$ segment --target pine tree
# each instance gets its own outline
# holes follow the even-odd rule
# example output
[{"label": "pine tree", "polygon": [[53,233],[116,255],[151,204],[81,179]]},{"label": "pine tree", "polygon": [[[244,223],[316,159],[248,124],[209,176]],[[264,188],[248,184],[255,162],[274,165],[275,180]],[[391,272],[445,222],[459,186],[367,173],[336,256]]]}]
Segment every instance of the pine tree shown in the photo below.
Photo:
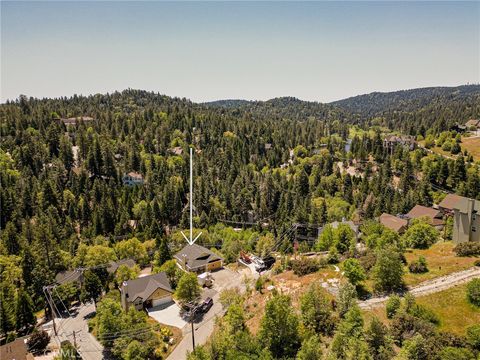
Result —
[{"label": "pine tree", "polygon": [[21,333],[24,333],[28,331],[36,325],[36,317],[34,313],[34,306],[32,300],[26,291],[22,289],[19,289],[16,300],[15,319],[16,317],[16,330]]}]

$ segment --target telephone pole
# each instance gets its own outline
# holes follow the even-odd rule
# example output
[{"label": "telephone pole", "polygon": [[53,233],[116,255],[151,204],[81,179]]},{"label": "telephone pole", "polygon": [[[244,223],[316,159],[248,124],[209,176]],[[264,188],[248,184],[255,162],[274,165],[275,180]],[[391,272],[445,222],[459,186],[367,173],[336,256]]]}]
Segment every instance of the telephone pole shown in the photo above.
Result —
[{"label": "telephone pole", "polygon": [[194,353],[195,349],[195,340],[194,331],[195,333],[194,324],[194,320],[197,308],[197,306],[195,306],[191,308],[190,313],[191,332],[192,334],[192,350]]},{"label": "telephone pole", "polygon": [[76,338],[76,334],[74,330],[73,333],[73,339],[75,350],[77,347]]},{"label": "telephone pole", "polygon": [[47,303],[50,308],[52,319],[53,328],[55,336],[58,336],[55,321],[55,311],[51,302],[52,302],[51,295],[49,299],[50,291],[49,293],[50,289],[48,286],[44,286],[43,290],[47,301]]}]

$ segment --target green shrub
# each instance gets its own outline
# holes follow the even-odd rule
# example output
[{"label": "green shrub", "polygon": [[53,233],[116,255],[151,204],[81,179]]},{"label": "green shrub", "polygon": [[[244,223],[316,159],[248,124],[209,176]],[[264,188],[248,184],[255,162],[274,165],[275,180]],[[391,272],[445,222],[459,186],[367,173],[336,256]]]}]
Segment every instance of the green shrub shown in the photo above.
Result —
[{"label": "green shrub", "polygon": [[258,292],[262,292],[265,281],[263,277],[261,276],[256,280],[255,284],[255,288]]},{"label": "green shrub", "polygon": [[435,325],[439,325],[440,321],[439,317],[430,309],[424,306],[417,304],[416,304],[411,308],[409,313],[417,318],[424,320]]},{"label": "green shrub", "polygon": [[467,297],[470,302],[475,305],[480,307],[480,279],[473,279],[468,283],[467,288]]},{"label": "green shrub", "polygon": [[455,253],[459,256],[464,257],[472,256],[476,256],[480,255],[480,243],[474,242],[465,242],[457,245],[454,249]]},{"label": "green shrub", "polygon": [[441,350],[439,354],[439,358],[442,360],[469,360],[474,359],[474,357],[473,353],[469,350],[465,348],[447,347],[446,347]]},{"label": "green shrub", "polygon": [[367,272],[371,270],[375,264],[376,262],[376,256],[374,252],[370,251],[364,255],[358,258],[358,260],[360,263],[360,264]]},{"label": "green shrub", "polygon": [[480,259],[478,260],[477,260],[474,262],[474,266],[480,267]]},{"label": "green shrub", "polygon": [[413,261],[410,263],[408,267],[410,272],[413,273],[424,273],[428,272],[428,268],[427,266],[426,259],[422,256],[421,255],[417,261]]},{"label": "green shrub", "polygon": [[466,333],[468,343],[473,349],[478,350],[480,351],[480,324],[476,324],[478,325],[474,325],[467,328]]},{"label": "green shrub", "polygon": [[312,258],[302,257],[299,259],[291,260],[291,267],[295,275],[302,276],[318,271],[320,269],[320,265],[318,261],[318,260]]},{"label": "green shrub", "polygon": [[386,312],[387,318],[391,319],[395,316],[399,309],[401,305],[401,300],[399,296],[397,295],[393,295],[387,300],[386,305]]},{"label": "green shrub", "polygon": [[331,264],[337,264],[339,261],[339,255],[338,251],[335,246],[332,246],[329,251],[327,258],[328,263]]}]

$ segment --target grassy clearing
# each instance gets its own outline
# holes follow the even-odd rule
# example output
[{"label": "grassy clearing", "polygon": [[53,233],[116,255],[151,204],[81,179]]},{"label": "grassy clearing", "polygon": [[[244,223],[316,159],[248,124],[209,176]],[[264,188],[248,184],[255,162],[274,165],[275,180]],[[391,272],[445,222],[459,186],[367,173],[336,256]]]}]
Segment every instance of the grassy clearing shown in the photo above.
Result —
[{"label": "grassy clearing", "polygon": [[462,139],[461,146],[462,150],[467,150],[473,157],[475,161],[480,161],[480,137],[475,137],[471,138],[467,137],[463,137]]},{"label": "grassy clearing", "polygon": [[[480,161],[480,137],[462,137],[460,145],[462,151],[467,150],[469,154],[473,155],[474,161]],[[441,147],[433,146],[430,150],[435,153],[448,157],[455,159],[458,156],[450,153],[452,152],[442,150]],[[426,141],[419,141],[419,145],[424,146],[425,142]]]},{"label": "grassy clearing", "polygon": [[[446,331],[460,335],[465,335],[465,330],[470,326],[480,323],[480,308],[469,303],[466,297],[466,283],[440,292],[416,298],[417,303],[428,307],[438,315],[441,321],[438,329],[442,331]],[[386,324],[390,323],[385,314],[385,307],[383,306],[372,310],[368,310],[364,311],[366,321],[368,322],[374,315]]]},{"label": "grassy clearing", "polygon": [[458,334],[464,334],[466,328],[472,325],[480,323],[480,308],[469,303],[466,297],[466,284],[463,284],[444,291],[417,298],[417,303],[430,307],[441,319],[440,329]]},{"label": "grassy clearing", "polygon": [[429,280],[455,272],[465,270],[473,266],[476,259],[478,258],[472,257],[457,257],[453,251],[455,245],[450,241],[446,242],[440,242],[425,250],[415,249],[405,253],[406,258],[408,263],[418,259],[420,255],[426,258],[429,271],[423,274],[413,274],[409,272],[407,267],[405,267],[405,274],[404,278],[405,282],[408,286],[414,286],[424,281]]}]

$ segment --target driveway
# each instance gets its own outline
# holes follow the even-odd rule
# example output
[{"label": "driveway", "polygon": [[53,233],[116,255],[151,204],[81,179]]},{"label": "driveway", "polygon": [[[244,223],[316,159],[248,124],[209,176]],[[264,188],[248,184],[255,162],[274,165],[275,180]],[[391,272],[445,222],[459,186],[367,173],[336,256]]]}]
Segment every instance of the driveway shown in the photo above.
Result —
[{"label": "driveway", "polygon": [[155,307],[147,309],[148,315],[154,319],[158,322],[163,324],[176,327],[182,329],[187,323],[180,315],[180,307],[174,302],[168,304]]},{"label": "driveway", "polygon": [[[243,281],[244,276],[255,277],[251,273],[249,269],[243,269],[237,272],[224,268],[211,274],[214,278],[214,289],[206,289],[203,291],[202,298],[209,297],[213,299],[214,303],[211,309],[205,314],[197,319],[194,324],[195,336],[195,344],[200,345],[206,342],[214,329],[216,316],[223,316],[225,311],[219,301],[219,293],[225,289],[237,287],[243,292],[245,288]],[[188,351],[192,351],[192,342],[191,327],[187,326],[183,330],[184,337],[169,356],[167,360],[182,360],[186,359]]]}]

